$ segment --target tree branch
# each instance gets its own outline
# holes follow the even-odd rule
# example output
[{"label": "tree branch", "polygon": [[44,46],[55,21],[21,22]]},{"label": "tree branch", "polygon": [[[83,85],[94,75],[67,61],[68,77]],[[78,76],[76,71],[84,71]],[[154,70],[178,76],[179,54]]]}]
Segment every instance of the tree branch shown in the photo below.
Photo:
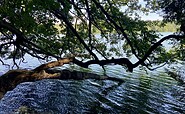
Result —
[{"label": "tree branch", "polygon": [[8,22],[4,21],[1,20],[0,22],[0,26],[4,28],[5,28],[13,33],[17,36],[17,38],[15,42],[15,46],[16,45],[20,46],[21,45],[28,48],[29,49],[31,48],[32,51],[36,50],[35,51],[37,50],[28,46],[30,45],[38,49],[37,52],[38,52],[51,56],[57,58],[57,59],[61,58],[51,53],[37,45],[28,40],[27,39],[25,35],[20,31],[17,29],[16,28],[16,27],[11,26]]},{"label": "tree branch", "polygon": [[61,12],[56,10],[52,10],[51,12],[59,19],[63,20],[70,29],[74,34],[80,42],[81,44],[82,42],[82,44],[89,53],[97,60],[98,60],[98,58],[91,50],[84,41],[79,35],[72,25],[67,19]]},{"label": "tree branch", "polygon": [[33,70],[35,72],[41,72],[39,71],[43,70],[55,67],[65,65],[63,64],[68,64],[73,61],[74,57],[69,57],[71,58],[63,58],[57,61],[49,62],[50,63],[43,64]]},{"label": "tree branch", "polygon": [[141,59],[137,62],[134,64],[133,63],[134,68],[143,63],[144,63],[144,62],[156,48],[162,44],[162,42],[164,42],[166,40],[173,38],[177,40],[182,39],[180,38],[185,38],[185,36],[177,35],[169,35],[165,37],[164,37],[157,42],[153,44],[145,54],[142,59]]},{"label": "tree branch", "polygon": [[[87,0],[85,0],[85,3],[87,8],[87,10],[86,10],[88,15],[88,25],[90,25],[88,26],[88,37],[89,37],[89,44],[91,44],[91,41],[92,41],[92,37],[91,37],[91,28],[92,28],[92,22],[91,22],[91,11],[90,10],[91,10],[89,4]],[[92,48],[92,47],[91,48]],[[92,50],[92,49],[91,50]]]},{"label": "tree branch", "polygon": [[73,79],[77,80],[90,79],[107,80],[117,81],[122,82],[124,82],[124,80],[117,78],[105,76],[101,76],[96,74],[88,73],[77,71],[71,71],[73,72],[66,70],[49,70],[49,68],[52,68],[58,66],[62,66],[63,64],[67,64],[75,59],[73,58],[63,58],[63,59],[56,61],[51,62],[44,64],[41,65],[33,70],[11,70],[6,73],[0,77],[0,99],[3,97],[6,92],[11,90],[13,89],[19,84],[23,82],[30,81],[34,81],[44,79],[62,79],[60,80]]},{"label": "tree branch", "polygon": [[96,5],[99,9],[100,8],[101,11],[105,14],[107,18],[115,27],[115,29],[120,31],[130,46],[131,48],[132,53],[135,55],[136,55],[136,52],[135,51],[132,43],[125,32],[124,33],[125,30],[116,23],[105,10],[100,4],[100,2],[99,4],[96,0],[92,0]]},{"label": "tree branch", "polygon": [[126,65],[128,69],[128,71],[132,72],[134,67],[133,68],[133,64],[128,60],[130,59],[124,58],[114,59],[100,60],[90,60],[86,62],[84,62],[80,61],[75,58],[74,57],[73,63],[74,63],[82,67],[87,68],[89,65],[93,64],[97,64],[101,66],[102,66],[113,63],[114,64],[122,65]]}]

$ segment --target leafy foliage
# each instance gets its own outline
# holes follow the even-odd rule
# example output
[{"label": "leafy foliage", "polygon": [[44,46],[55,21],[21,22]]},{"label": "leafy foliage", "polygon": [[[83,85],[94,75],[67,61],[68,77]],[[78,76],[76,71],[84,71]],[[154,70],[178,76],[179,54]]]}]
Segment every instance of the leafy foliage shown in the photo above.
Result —
[{"label": "leafy foliage", "polygon": [[[152,4],[148,2],[147,7],[143,6],[138,0],[78,0],[75,1],[71,0],[47,0],[43,1],[35,0],[1,0],[0,5],[0,30],[1,34],[0,53],[1,57],[6,58],[13,58],[13,60],[20,58],[24,58],[25,53],[40,59],[45,59],[52,57],[59,59],[68,56],[73,56],[78,57],[78,60],[88,59],[93,60],[86,64],[100,63],[99,59],[104,59],[110,62],[109,60],[114,57],[119,58],[123,62],[119,64],[124,64],[128,67],[132,67],[132,69],[140,65],[150,68],[154,65],[159,65],[163,63],[167,63],[184,58],[184,53],[176,51],[167,51],[161,44],[162,42],[171,38],[178,39],[182,37],[182,34],[171,35],[162,39],[159,36],[155,31],[148,28],[150,23],[148,23],[140,19],[139,13],[148,13],[151,6],[153,10],[162,9],[166,15],[164,16],[166,20],[177,21],[181,22],[184,16],[184,12],[176,12],[170,7],[166,7],[167,0],[160,1],[153,0]],[[176,47],[172,49],[175,50],[184,49],[184,40],[180,40],[180,42],[174,40]],[[128,57],[136,57],[137,60],[134,64],[129,61]],[[182,55],[175,58],[171,57],[177,53]],[[78,61],[73,61],[77,64],[83,64]],[[174,13],[180,14],[178,16],[172,14]],[[173,5],[177,3],[169,2]],[[105,65],[105,63],[101,63],[101,65]],[[96,59],[96,62],[92,61]],[[179,0],[178,4],[181,3]]]},{"label": "leafy foliage", "polygon": [[185,4],[183,0],[153,0],[153,2],[147,1],[149,0],[143,0],[147,2],[147,4],[148,8],[152,9],[157,12],[159,12],[159,10],[162,11],[161,14],[167,22],[168,21],[174,21],[178,23],[184,23],[185,19]]},{"label": "leafy foliage", "polygon": [[170,22],[166,22],[157,20],[158,21],[147,21],[149,30],[152,30],[160,32],[177,32],[179,28],[179,25],[173,22],[174,23]]}]

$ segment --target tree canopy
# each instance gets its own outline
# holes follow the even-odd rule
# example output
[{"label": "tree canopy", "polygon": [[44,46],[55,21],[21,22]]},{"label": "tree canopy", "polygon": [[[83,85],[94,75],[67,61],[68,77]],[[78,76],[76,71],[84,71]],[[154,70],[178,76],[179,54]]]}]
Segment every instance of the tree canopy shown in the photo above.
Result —
[{"label": "tree canopy", "polygon": [[[1,61],[4,65],[2,58],[12,58],[16,65],[15,59],[19,59],[24,60],[24,55],[28,54],[39,59],[48,60],[50,57],[60,59],[66,57],[73,57],[73,63],[83,67],[87,67],[91,64],[98,64],[102,66],[111,63],[113,63],[125,66],[130,71],[139,66],[139,65],[147,68],[151,70],[156,68],[152,66],[160,66],[168,63],[169,64],[185,60],[185,38],[183,30],[181,29],[175,33],[161,38],[157,32],[148,28],[149,24],[141,19],[139,14],[142,13],[146,14],[150,12],[156,12],[161,11],[165,21],[168,21],[183,25],[185,18],[185,3],[181,0],[154,0],[150,1],[144,0],[146,4],[142,4],[137,0],[10,0],[0,0],[0,51]],[[171,50],[166,50],[162,43],[168,39],[172,46]],[[136,60],[133,64],[130,59],[130,58],[135,56]]]}]

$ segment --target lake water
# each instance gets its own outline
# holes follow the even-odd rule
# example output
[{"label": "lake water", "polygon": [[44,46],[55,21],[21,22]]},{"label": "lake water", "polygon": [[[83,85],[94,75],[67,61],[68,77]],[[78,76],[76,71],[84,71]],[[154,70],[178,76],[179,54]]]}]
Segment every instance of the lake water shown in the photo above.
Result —
[{"label": "lake water", "polygon": [[[180,84],[170,77],[162,68],[151,72],[147,72],[137,69],[132,73],[126,72],[122,66],[116,65],[106,66],[106,72],[108,76],[120,78],[124,80],[123,83],[107,80],[102,80],[104,81],[90,79],[77,81],[75,80],[68,80],[46,79],[40,81],[32,82],[27,82],[20,84],[13,90],[8,92],[0,102],[0,114],[11,114],[16,111],[19,107],[24,106],[28,107],[36,112],[43,114],[78,114],[83,113],[94,114],[98,113],[99,114],[181,114],[185,113],[185,85]],[[40,63],[35,59],[28,57],[28,63],[22,64],[21,63],[21,67],[29,69],[38,66]],[[103,74],[103,70],[100,66],[96,65],[91,65],[88,72],[91,72],[102,75]],[[84,69],[75,66],[65,66],[62,68],[76,69],[74,70],[84,71]],[[1,66],[1,75],[8,70],[8,66]],[[11,61],[6,60],[11,64]]]}]

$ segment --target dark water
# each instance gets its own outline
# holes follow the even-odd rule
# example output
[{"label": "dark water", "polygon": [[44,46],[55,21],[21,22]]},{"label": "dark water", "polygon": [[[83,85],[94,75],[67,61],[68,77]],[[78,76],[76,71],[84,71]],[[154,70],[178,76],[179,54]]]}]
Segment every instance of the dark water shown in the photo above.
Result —
[{"label": "dark water", "polygon": [[[80,80],[82,81],[68,80],[46,79],[40,81],[32,82],[26,82],[19,85],[12,91],[9,91],[0,102],[0,114],[8,114],[15,113],[19,107],[25,106],[33,110],[38,113],[48,114],[73,114],[85,113],[113,114],[123,113],[132,114],[142,114],[146,113],[153,114],[183,114],[185,111],[185,89],[184,85],[180,85],[166,74],[162,70],[148,73],[138,70],[133,73],[129,73],[125,72],[121,66],[109,66],[111,67],[106,67],[108,75],[124,79],[126,82],[120,83],[106,80],[102,81],[94,80]],[[92,65],[91,68],[91,72],[102,74],[102,70],[100,66]],[[81,68],[76,70],[82,70]]]}]

